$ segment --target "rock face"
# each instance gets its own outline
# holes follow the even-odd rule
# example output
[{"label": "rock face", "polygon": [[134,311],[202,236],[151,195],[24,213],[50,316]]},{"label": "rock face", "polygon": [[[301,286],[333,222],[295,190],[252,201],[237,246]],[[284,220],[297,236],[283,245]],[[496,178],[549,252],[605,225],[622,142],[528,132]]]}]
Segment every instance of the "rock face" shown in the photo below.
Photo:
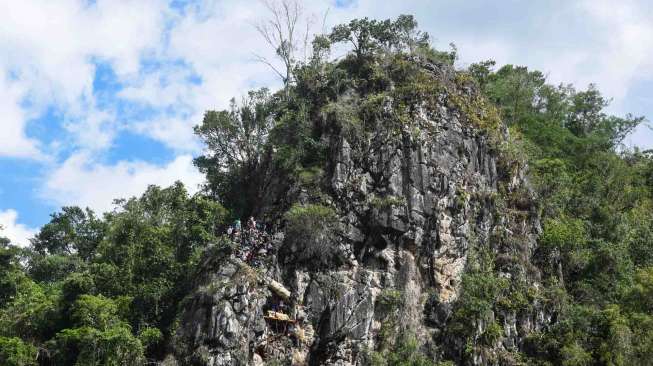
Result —
[{"label": "rock face", "polygon": [[[444,93],[435,103],[418,105],[409,124],[394,122],[394,100],[387,98],[374,126],[364,138],[352,138],[341,131],[329,134],[329,160],[322,178],[326,199],[338,214],[338,228],[331,244],[337,251],[338,263],[318,266],[296,260],[293,251],[284,248],[283,223],[278,226],[279,235],[272,239],[274,250],[260,266],[252,268],[238,261],[230,251],[207,258],[193,296],[187,301],[176,336],[176,343],[167,362],[204,365],[255,365],[277,361],[283,364],[361,365],[370,363],[372,353],[396,342],[398,334],[412,334],[425,354],[435,360],[450,359],[460,364],[510,364],[510,351],[520,348],[529,333],[547,324],[548,316],[542,305],[532,299],[527,311],[493,311],[483,319],[468,319],[476,333],[463,340],[449,333],[448,324],[461,292],[462,277],[469,265],[470,255],[484,249],[505,260],[496,266],[500,276],[511,281],[525,281],[537,288],[538,271],[530,262],[539,230],[539,222],[523,167],[504,161],[486,133],[474,126],[460,109],[453,106]],[[284,300],[268,286],[270,280],[276,280],[291,292],[287,311],[293,319],[299,319],[303,337],[288,336],[287,325],[264,319],[266,312]],[[497,321],[503,332],[488,346],[478,345],[488,323]],[[307,191],[287,189],[288,200],[309,203],[313,199]],[[444,79],[447,70],[433,69]]]}]

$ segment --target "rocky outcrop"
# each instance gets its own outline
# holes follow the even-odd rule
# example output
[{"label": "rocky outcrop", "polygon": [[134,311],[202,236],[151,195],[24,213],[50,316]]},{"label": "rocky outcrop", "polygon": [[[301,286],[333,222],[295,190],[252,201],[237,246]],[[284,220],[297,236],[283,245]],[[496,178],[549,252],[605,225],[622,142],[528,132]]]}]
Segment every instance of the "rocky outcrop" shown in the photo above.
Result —
[{"label": "rocky outcrop", "polygon": [[[188,300],[178,328],[174,350],[168,361],[204,365],[253,365],[262,363],[351,365],[368,364],[372,354],[393,344],[401,333],[413,335],[425,353],[435,360],[450,359],[462,364],[510,364],[510,351],[519,348],[529,333],[546,325],[549,319],[543,305],[532,300],[527,310],[494,311],[482,319],[468,319],[476,333],[466,339],[455,338],[446,328],[461,292],[462,276],[468,267],[471,253],[486,249],[496,255],[498,275],[511,281],[525,281],[537,289],[539,272],[530,263],[539,230],[539,223],[523,165],[508,161],[498,152],[501,143],[473,124],[467,115],[450,100],[454,97],[444,92],[434,102],[415,105],[409,123],[397,120],[395,101],[389,97],[384,100],[382,110],[367,133],[356,137],[335,130],[329,135],[330,155],[323,178],[324,194],[319,199],[334,208],[338,216],[338,228],[331,245],[338,249],[339,262],[329,266],[314,266],[295,260],[293,251],[285,248],[282,234],[273,240],[274,251],[262,265],[252,268],[238,261],[230,250],[208,255],[195,292]],[[265,319],[266,312],[277,306],[282,298],[268,287],[272,279],[292,292],[286,312],[299,323],[292,325]],[[489,322],[498,322],[502,328],[501,335],[490,345],[481,346],[479,340]],[[432,66],[434,75],[443,82],[454,83],[451,71]],[[314,198],[296,188],[288,200],[311,202]],[[464,96],[474,92],[458,87],[457,94]],[[301,338],[293,333],[298,327],[303,331]]]}]

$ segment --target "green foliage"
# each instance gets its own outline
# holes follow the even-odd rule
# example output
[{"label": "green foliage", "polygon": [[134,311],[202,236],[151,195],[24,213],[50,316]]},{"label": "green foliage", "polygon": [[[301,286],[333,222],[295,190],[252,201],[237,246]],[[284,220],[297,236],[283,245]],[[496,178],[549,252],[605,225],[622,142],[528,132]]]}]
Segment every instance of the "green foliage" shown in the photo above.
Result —
[{"label": "green foliage", "polygon": [[302,231],[305,231],[307,235],[312,228],[321,226],[324,224],[332,223],[335,221],[336,217],[335,211],[330,207],[318,204],[304,205],[306,206],[299,205],[295,205],[286,213],[285,218],[288,222],[288,226],[298,230],[302,230],[301,227],[305,225],[308,226]]},{"label": "green foliage", "polygon": [[[625,149],[620,143],[644,118],[628,115],[622,118],[608,115],[605,111],[608,102],[592,84],[587,90],[577,90],[569,85],[554,86],[547,84],[543,73],[508,64],[493,72],[494,61],[470,65],[469,71],[489,99],[497,106],[503,120],[509,124],[511,135],[522,141],[512,155],[522,155],[531,168],[531,179],[537,190],[543,223],[543,229],[535,259],[544,274],[547,287],[541,294],[542,300],[556,311],[557,321],[551,328],[528,339],[524,352],[533,364],[591,365],[598,364],[623,365],[644,365],[651,356],[651,329],[648,287],[648,269],[651,262],[651,200],[653,196],[648,180],[651,161],[648,155]],[[506,308],[505,301],[498,301],[493,307]],[[506,297],[512,302],[520,297],[510,293]]]},{"label": "green foliage", "polygon": [[53,352],[53,359],[58,364],[93,365],[119,365],[134,366],[144,364],[143,348],[140,342],[127,327],[114,327],[102,330],[86,327],[71,329],[65,329],[57,334],[55,338],[47,344]]},{"label": "green foliage", "polygon": [[360,59],[366,57],[370,57],[381,51],[389,52],[392,51],[412,51],[420,47],[424,47],[428,46],[428,34],[417,30],[417,23],[411,15],[400,15],[395,21],[387,20],[382,21],[372,20],[367,18],[359,19],[354,19],[347,24],[337,25],[328,36],[332,43],[346,43],[353,47],[355,55]]},{"label": "green foliage", "polygon": [[419,45],[414,51],[414,53],[423,59],[436,63],[448,64],[453,66],[458,59],[458,51],[456,45],[453,43],[449,43],[450,49],[449,51],[439,51],[426,44]]},{"label": "green foliage", "polygon": [[106,228],[105,223],[98,219],[92,211],[88,209],[84,210],[78,207],[63,207],[62,212],[53,214],[50,222],[42,227],[40,231],[33,240],[32,244],[34,249],[41,254],[77,254],[81,259],[86,261],[90,260],[94,253],[95,249],[104,235]]},{"label": "green foliage", "polygon": [[112,300],[102,296],[82,295],[77,299],[73,305],[72,314],[72,320],[75,325],[82,327],[86,326],[103,330],[121,323],[118,317],[118,305]]},{"label": "green foliage", "polygon": [[229,110],[215,111],[206,111],[201,125],[196,126],[194,131],[207,145],[207,154],[195,158],[195,164],[207,177],[209,190],[225,204],[236,211],[238,215],[248,215],[252,205],[260,198],[263,182],[256,173],[268,156],[268,147],[267,143],[273,124],[273,110],[274,102],[267,89],[263,88],[249,93],[239,106],[233,98]]},{"label": "green foliage", "polygon": [[569,278],[585,268],[590,260],[589,255],[588,238],[583,221],[579,219],[561,217],[547,220],[544,225],[544,230],[540,238],[540,244],[544,250],[557,253],[564,258],[567,265],[565,267],[565,277]]},{"label": "green foliage", "polygon": [[4,304],[0,309],[0,335],[8,337],[19,337],[23,339],[46,339],[52,335],[62,315],[58,306],[58,302],[60,295],[60,291],[55,288],[43,287],[24,276],[20,281],[15,294],[10,301]]},{"label": "green foliage", "polygon": [[[46,343],[53,355],[53,360],[62,364],[99,365],[140,365],[144,359],[144,349],[139,337],[135,337],[128,323],[120,317],[120,300],[114,300],[101,296],[81,295],[72,306],[71,313],[71,328],[63,329],[51,340]],[[146,328],[141,333],[142,339],[149,342],[160,341],[161,333],[158,329]]]},{"label": "green foliage", "polygon": [[319,186],[319,181],[323,176],[324,172],[321,168],[315,167],[310,167],[312,168],[303,169],[298,172],[298,180],[302,186],[314,188]]},{"label": "green foliage", "polygon": [[22,339],[25,345],[42,347],[43,362],[58,364],[103,365],[141,365],[147,357],[154,358],[162,355],[181,301],[191,289],[191,279],[201,252],[216,239],[215,233],[225,225],[228,213],[218,202],[201,195],[189,196],[184,187],[178,183],[168,188],[150,187],[141,197],[115,201],[120,208],[97,219],[91,211],[70,207],[52,216],[52,220],[34,239],[32,248],[25,251],[3,242],[0,248],[0,287],[3,298],[0,304],[0,337]]},{"label": "green foliage", "polygon": [[407,334],[402,334],[391,349],[384,352],[372,352],[370,356],[370,364],[376,366],[449,366],[453,364],[447,362],[438,362],[426,356],[424,352],[419,348],[419,343],[415,337]]},{"label": "green foliage", "polygon": [[[510,299],[509,282],[506,278],[499,277],[494,270],[493,257],[490,252],[483,250],[470,259],[471,264],[463,276],[461,286],[461,292],[455,306],[449,328],[452,333],[463,338],[472,337],[476,331],[475,327],[470,327],[470,322],[494,324],[492,318],[496,303]],[[496,329],[491,329],[486,340],[491,340],[495,338]]]},{"label": "green foliage", "polygon": [[233,98],[229,110],[217,111],[207,111],[201,125],[195,127],[195,133],[200,136],[214,154],[211,158],[211,164],[215,165],[215,169],[225,169],[234,166],[249,166],[259,164],[263,155],[263,151],[271,126],[272,128],[270,95],[267,89],[262,89],[255,91],[251,91],[239,106]]},{"label": "green foliage", "polygon": [[33,345],[23,342],[20,338],[14,337],[12,338],[0,337],[0,364],[7,366],[26,366],[37,365],[37,349]]},{"label": "green foliage", "polygon": [[30,258],[28,271],[31,278],[38,282],[56,282],[64,279],[73,273],[83,271],[85,264],[79,256],[66,254],[45,254],[33,253]]},{"label": "green foliage", "polygon": [[401,197],[394,196],[390,196],[380,197],[375,196],[371,199],[370,204],[373,207],[380,210],[386,209],[388,208],[401,206],[406,204],[405,198]]},{"label": "green foliage", "polygon": [[71,304],[78,299],[81,295],[90,293],[95,292],[95,285],[92,277],[86,272],[81,272],[77,273],[74,273],[69,276],[63,281],[62,286],[62,294],[63,300],[67,303]]},{"label": "green foliage", "polygon": [[653,314],[653,267],[645,267],[647,268],[642,268],[637,271],[634,279],[634,283],[628,290],[626,297],[628,307],[638,313],[649,314]]},{"label": "green foliage", "polygon": [[336,259],[336,252],[334,236],[336,230],[337,220],[337,216],[333,208],[319,204],[295,205],[283,216],[286,221],[285,244],[292,253],[295,253],[295,258],[299,263],[306,262],[310,262],[317,265],[327,265]]},{"label": "green foliage", "polygon": [[504,336],[504,332],[503,327],[496,322],[497,321],[493,321],[486,325],[485,331],[481,334],[481,341],[484,345],[489,346],[494,346],[498,340]]},{"label": "green foliage", "polygon": [[22,258],[21,249],[10,244],[9,240],[4,238],[0,237],[0,304],[3,304],[16,296],[21,286],[21,282],[26,278],[21,270],[20,262]]},{"label": "green foliage", "polygon": [[567,366],[586,366],[592,364],[592,358],[591,354],[584,350],[582,347],[575,343],[571,344],[572,345],[565,346],[561,349],[562,361],[562,365]]},{"label": "green foliage", "polygon": [[138,335],[138,339],[145,349],[150,351],[154,350],[158,347],[160,347],[163,340],[163,333],[157,328],[147,327],[140,330]]},{"label": "green foliage", "polygon": [[377,301],[378,305],[388,310],[397,310],[401,304],[403,296],[402,292],[392,289],[384,289],[378,296]]}]

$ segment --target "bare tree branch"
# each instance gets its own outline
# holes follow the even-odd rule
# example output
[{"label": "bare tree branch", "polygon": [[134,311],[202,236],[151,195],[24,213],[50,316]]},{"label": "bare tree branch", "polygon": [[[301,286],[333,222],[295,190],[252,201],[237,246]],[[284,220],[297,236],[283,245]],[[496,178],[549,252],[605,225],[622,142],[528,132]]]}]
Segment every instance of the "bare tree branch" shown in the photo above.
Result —
[{"label": "bare tree branch", "polygon": [[[303,8],[298,0],[260,0],[269,13],[269,17],[255,24],[255,28],[269,46],[272,47],[277,57],[283,65],[284,70],[277,66],[269,59],[259,55],[255,55],[256,59],[271,68],[282,80],[286,89],[293,81],[293,71],[298,62],[297,55],[299,53],[305,62],[307,58],[307,51],[311,34],[312,23],[311,18],[303,18]],[[305,32],[302,25],[305,21],[306,25]]]},{"label": "bare tree branch", "polygon": [[286,76],[280,71],[270,62],[264,57],[257,54],[253,54],[254,57],[256,61],[266,64],[269,67],[282,79],[285,80]]}]

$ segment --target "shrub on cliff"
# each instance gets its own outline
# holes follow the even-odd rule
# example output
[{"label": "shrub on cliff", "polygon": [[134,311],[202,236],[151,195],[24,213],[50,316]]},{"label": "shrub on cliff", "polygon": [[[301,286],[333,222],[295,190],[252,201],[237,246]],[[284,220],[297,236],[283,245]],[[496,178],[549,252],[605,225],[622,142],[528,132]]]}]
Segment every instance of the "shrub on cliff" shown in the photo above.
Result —
[{"label": "shrub on cliff", "polygon": [[337,217],[335,211],[330,207],[319,204],[310,204],[305,206],[299,205],[294,205],[284,216],[287,222],[285,233],[285,239],[286,249],[290,251],[296,260],[300,262],[310,262],[319,265],[326,265],[336,259],[337,249],[335,245],[334,237],[337,221]]}]

